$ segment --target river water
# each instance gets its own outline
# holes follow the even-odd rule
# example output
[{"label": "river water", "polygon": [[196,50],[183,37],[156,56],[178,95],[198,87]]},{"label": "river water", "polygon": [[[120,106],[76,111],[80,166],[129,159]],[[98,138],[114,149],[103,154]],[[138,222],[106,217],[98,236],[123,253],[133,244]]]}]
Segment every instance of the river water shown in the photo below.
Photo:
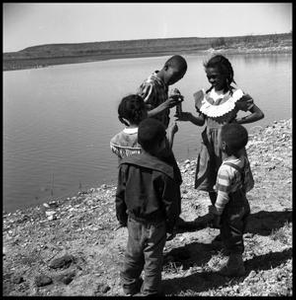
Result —
[{"label": "river water", "polygon": [[[117,157],[110,152],[109,143],[111,137],[123,128],[117,117],[117,107],[122,97],[134,92],[144,79],[155,70],[161,68],[167,57],[125,59],[79,64],[52,66],[48,68],[3,72],[3,210],[9,212],[63,197],[73,196],[78,192],[107,183],[114,184],[117,178]],[[252,124],[245,125],[248,129],[254,126],[267,126],[275,120],[292,118],[292,54],[249,54],[247,55],[228,55],[234,70],[234,78],[240,88],[249,93],[265,115],[264,119]],[[195,113],[193,93],[203,87],[209,87],[202,64],[211,56],[207,55],[184,55],[188,63],[188,70],[183,79],[170,88],[177,87],[184,96],[183,110]],[[200,146],[200,134],[203,129],[188,122],[178,122],[179,130],[176,135],[173,150],[178,161],[196,157]]]}]

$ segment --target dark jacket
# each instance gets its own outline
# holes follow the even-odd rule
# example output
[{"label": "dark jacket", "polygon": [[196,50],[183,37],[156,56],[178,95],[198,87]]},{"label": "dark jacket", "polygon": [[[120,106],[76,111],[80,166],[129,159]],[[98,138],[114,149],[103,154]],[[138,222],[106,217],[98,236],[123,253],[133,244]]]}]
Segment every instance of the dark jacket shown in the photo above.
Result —
[{"label": "dark jacket", "polygon": [[167,231],[171,232],[180,213],[180,201],[179,184],[174,181],[174,172],[173,167],[153,156],[146,153],[132,155],[122,160],[119,166],[119,170],[118,183],[116,195],[116,212],[117,218],[122,225],[126,225],[128,215],[138,221],[149,222],[155,222],[165,220],[167,225]]}]

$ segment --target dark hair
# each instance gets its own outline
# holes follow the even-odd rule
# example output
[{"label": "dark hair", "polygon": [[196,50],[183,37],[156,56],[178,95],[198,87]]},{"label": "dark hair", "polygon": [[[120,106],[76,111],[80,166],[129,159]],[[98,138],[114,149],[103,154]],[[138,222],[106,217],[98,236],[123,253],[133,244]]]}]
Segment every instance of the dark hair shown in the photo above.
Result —
[{"label": "dark hair", "polygon": [[159,121],[153,118],[146,118],[139,124],[138,131],[138,142],[145,151],[150,152],[155,146],[157,144],[162,141],[165,137],[166,135],[166,131],[164,125]]},{"label": "dark hair", "polygon": [[123,98],[120,103],[118,107],[118,117],[121,123],[125,124],[127,126],[129,125],[124,119],[128,120],[132,123],[137,125],[142,121],[144,117],[143,113],[146,109],[145,103],[143,99],[140,95],[136,94],[132,94]]},{"label": "dark hair", "polygon": [[227,58],[222,55],[216,55],[209,59],[209,61],[203,64],[206,69],[211,68],[218,68],[218,69],[220,73],[225,75],[226,77],[226,88],[224,88],[228,90],[232,93],[233,86],[232,88],[231,84],[232,82],[236,84],[236,83],[234,80],[234,72],[232,66],[230,62]]},{"label": "dark hair", "polygon": [[230,123],[222,126],[221,131],[221,140],[225,142],[227,146],[227,151],[226,151],[228,155],[233,155],[237,156],[238,151],[245,147],[248,141],[248,133],[245,127],[237,123]]},{"label": "dark hair", "polygon": [[178,55],[174,55],[166,61],[164,66],[168,66],[175,67],[181,71],[186,72],[187,70],[187,63],[185,59],[182,56]]}]

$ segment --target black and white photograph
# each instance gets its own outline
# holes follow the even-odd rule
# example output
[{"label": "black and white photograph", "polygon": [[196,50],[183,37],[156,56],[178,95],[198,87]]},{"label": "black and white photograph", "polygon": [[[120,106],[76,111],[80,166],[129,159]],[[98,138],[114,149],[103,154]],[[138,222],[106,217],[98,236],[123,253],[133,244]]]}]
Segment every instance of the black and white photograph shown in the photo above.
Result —
[{"label": "black and white photograph", "polygon": [[293,40],[292,23],[294,3],[290,2],[7,2],[2,4],[3,18],[3,78],[2,183],[3,270],[2,297],[144,297],[293,297],[292,246],[292,46]]}]

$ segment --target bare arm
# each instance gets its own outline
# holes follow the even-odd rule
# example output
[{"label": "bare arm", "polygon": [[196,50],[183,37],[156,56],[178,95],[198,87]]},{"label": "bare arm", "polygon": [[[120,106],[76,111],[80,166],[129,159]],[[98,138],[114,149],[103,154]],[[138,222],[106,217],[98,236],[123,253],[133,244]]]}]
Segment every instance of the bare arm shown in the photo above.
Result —
[{"label": "bare arm", "polygon": [[205,119],[204,115],[200,114],[198,115],[200,116],[193,116],[192,113],[188,112],[183,112],[178,116],[177,121],[189,121],[195,125],[199,126],[203,126],[205,123]]},{"label": "bare arm", "polygon": [[172,149],[175,133],[178,131],[178,127],[175,121],[173,124],[174,125],[169,126],[167,130],[167,137],[169,144],[170,149]]},{"label": "bare arm", "polygon": [[236,120],[239,124],[244,124],[251,123],[255,122],[264,118],[264,114],[263,113],[260,109],[259,107],[258,107],[254,104],[249,111],[252,113],[244,117],[240,118]]}]

